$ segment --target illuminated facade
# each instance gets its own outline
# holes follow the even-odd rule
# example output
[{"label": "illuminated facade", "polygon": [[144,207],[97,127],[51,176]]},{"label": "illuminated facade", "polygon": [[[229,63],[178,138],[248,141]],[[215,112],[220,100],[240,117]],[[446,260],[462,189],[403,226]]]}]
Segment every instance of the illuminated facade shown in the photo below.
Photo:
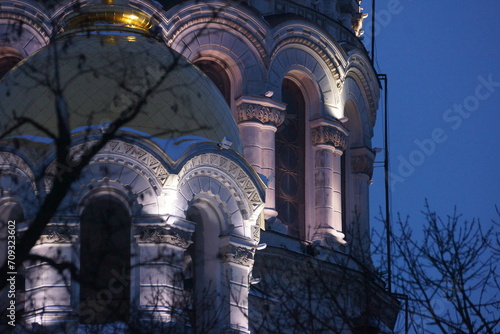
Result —
[{"label": "illuminated facade", "polygon": [[[117,331],[192,333],[382,333],[390,333],[397,314],[397,302],[384,290],[382,281],[373,273],[369,248],[369,186],[375,155],[371,145],[380,91],[377,76],[360,40],[363,17],[358,0],[149,1],[145,0],[62,2],[0,0],[0,57],[2,130],[21,117],[32,120],[13,131],[0,145],[1,190],[0,203],[2,223],[15,219],[21,237],[28,229],[45,197],[53,190],[55,180],[84,160],[87,147],[101,142],[113,121],[133,115],[91,159],[73,183],[31,253],[74,264],[75,271],[58,272],[49,262],[27,260],[18,278],[24,282],[17,299],[25,328],[46,328],[56,332],[89,331],[112,324]],[[54,163],[57,149],[49,135],[58,133],[58,115],[68,113],[71,132],[71,157],[63,165]]]}]

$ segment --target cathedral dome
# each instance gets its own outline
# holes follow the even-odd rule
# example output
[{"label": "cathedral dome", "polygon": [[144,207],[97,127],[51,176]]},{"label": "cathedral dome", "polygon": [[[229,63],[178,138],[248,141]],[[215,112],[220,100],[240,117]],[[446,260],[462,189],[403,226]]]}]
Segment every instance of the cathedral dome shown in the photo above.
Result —
[{"label": "cathedral dome", "polygon": [[104,33],[93,32],[70,34],[59,38],[53,45],[46,47],[22,62],[0,82],[0,106],[2,130],[12,124],[14,116],[28,118],[39,124],[39,128],[26,124],[10,135],[31,135],[47,137],[40,129],[41,126],[57,135],[56,91],[61,90],[63,99],[57,104],[69,112],[70,128],[76,132],[83,127],[98,126],[111,122],[122,115],[128,115],[137,110],[139,114],[123,127],[145,133],[154,138],[167,139],[185,136],[200,136],[218,142],[227,136],[233,143],[232,148],[241,153],[241,144],[237,127],[230,109],[222,96],[210,79],[176,52],[156,40],[137,34]]}]

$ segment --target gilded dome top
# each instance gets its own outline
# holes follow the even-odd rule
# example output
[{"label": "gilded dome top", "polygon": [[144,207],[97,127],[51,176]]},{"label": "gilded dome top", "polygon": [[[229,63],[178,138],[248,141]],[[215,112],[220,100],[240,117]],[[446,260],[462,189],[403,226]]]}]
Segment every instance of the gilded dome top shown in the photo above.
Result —
[{"label": "gilded dome top", "polygon": [[[241,144],[237,127],[227,103],[212,82],[203,73],[177,53],[158,41],[139,34],[121,34],[118,30],[115,34],[81,33],[66,35],[23,61],[0,82],[0,123],[2,130],[13,123],[14,117],[27,117],[57,135],[56,93],[59,89],[62,93],[62,108],[68,109],[71,130],[111,122],[124,113],[139,109],[137,116],[125,126],[162,139],[191,135],[201,136],[217,142],[228,136],[233,142],[232,148],[241,152]],[[48,137],[39,128],[26,124],[10,135],[34,135]]]}]

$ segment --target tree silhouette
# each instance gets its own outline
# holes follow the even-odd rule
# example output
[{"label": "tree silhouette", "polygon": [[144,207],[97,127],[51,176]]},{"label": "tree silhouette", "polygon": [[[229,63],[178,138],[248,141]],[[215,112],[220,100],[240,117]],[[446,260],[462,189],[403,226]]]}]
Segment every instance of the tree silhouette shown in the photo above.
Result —
[{"label": "tree silhouette", "polygon": [[408,220],[400,217],[396,225],[400,230],[393,233],[392,240],[394,251],[393,265],[396,291],[408,295],[409,301],[410,328],[417,333],[498,333],[500,320],[498,311],[500,304],[499,294],[498,251],[498,232],[493,224],[487,227],[478,220],[467,220],[455,210],[452,214],[442,218],[435,211],[431,211],[427,201],[423,212],[425,219],[422,229],[423,234],[419,236],[414,225]]}]

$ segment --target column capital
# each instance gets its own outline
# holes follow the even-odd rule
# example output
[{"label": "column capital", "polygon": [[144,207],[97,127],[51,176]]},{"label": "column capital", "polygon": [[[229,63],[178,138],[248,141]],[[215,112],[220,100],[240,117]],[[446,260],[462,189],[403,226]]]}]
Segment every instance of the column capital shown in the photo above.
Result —
[{"label": "column capital", "polygon": [[340,122],[324,118],[311,121],[311,141],[314,146],[323,145],[334,147],[337,150],[344,151],[347,147],[348,143],[347,141],[348,133],[347,129],[344,128]]},{"label": "column capital", "polygon": [[373,174],[373,166],[375,155],[373,151],[367,147],[362,147],[356,148],[350,150],[351,156],[351,169],[352,173],[363,174],[367,175],[371,178]]},{"label": "column capital", "polygon": [[249,267],[253,265],[255,248],[248,246],[240,244],[229,243],[228,245],[225,245],[220,248],[220,252],[223,262],[229,262]]},{"label": "column capital", "polygon": [[285,118],[285,112],[286,106],[283,102],[276,101],[266,97],[250,96],[241,96],[236,102],[238,115],[237,116],[237,121],[238,123],[250,121],[268,125],[273,125],[277,127],[282,124]]}]

